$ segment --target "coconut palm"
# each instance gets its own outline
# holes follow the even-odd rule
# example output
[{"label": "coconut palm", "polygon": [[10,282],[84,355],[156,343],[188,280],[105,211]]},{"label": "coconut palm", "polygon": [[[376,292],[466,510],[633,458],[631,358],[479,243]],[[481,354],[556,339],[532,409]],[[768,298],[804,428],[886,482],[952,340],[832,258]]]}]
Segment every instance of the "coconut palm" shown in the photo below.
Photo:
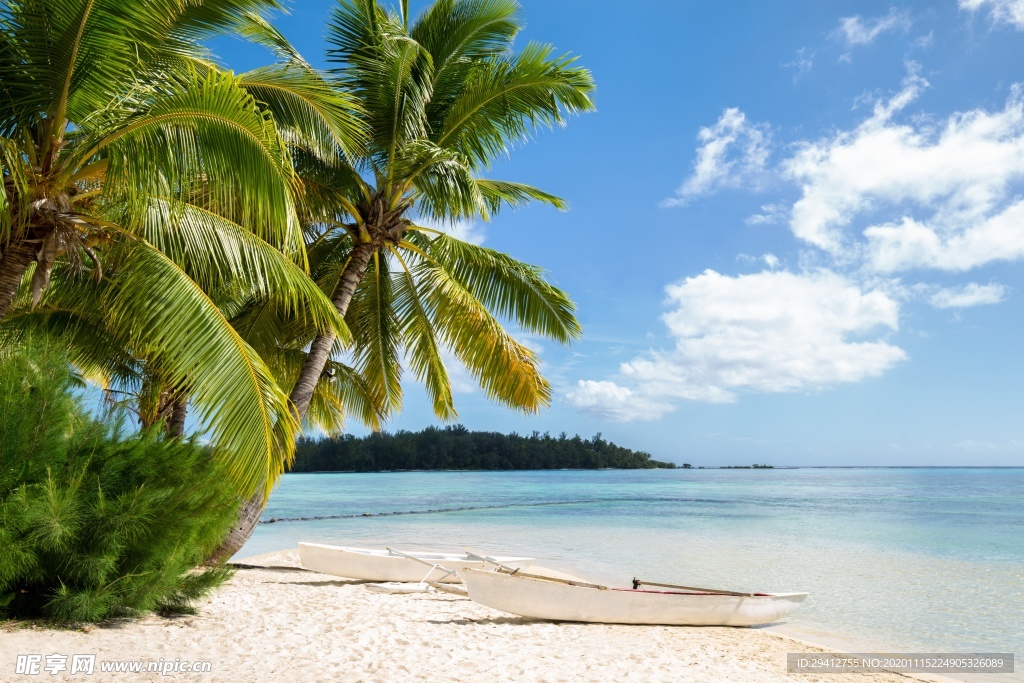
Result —
[{"label": "coconut palm", "polygon": [[[531,43],[518,53],[511,46],[522,25],[514,0],[438,0],[411,26],[407,1],[394,13],[374,0],[339,0],[328,29],[329,57],[338,86],[356,95],[371,136],[365,152],[326,162],[308,157],[295,159],[315,205],[329,214],[315,217],[326,228],[309,253],[326,268],[314,274],[354,333],[354,364],[387,415],[401,405],[401,353],[406,353],[415,376],[424,383],[439,418],[450,419],[456,416],[441,349],[448,348],[469,370],[490,398],[531,413],[550,401],[550,386],[539,373],[536,355],[506,332],[495,315],[513,318],[524,329],[565,343],[580,334],[570,301],[534,269],[495,252],[464,244],[422,224],[422,218],[443,222],[489,218],[504,206],[518,206],[536,200],[564,209],[564,201],[529,185],[483,178],[481,174],[499,156],[539,127],[564,123],[564,116],[592,109],[593,78],[569,56],[555,56],[553,47]],[[334,356],[342,347],[331,332],[314,335],[290,395],[297,417],[304,418]],[[255,527],[264,501],[252,498],[218,557],[228,557],[240,548]]]},{"label": "coconut palm", "polygon": [[[87,300],[92,295],[103,314],[99,330],[146,363],[183,408],[184,393],[232,460],[232,471],[245,491],[272,483],[291,449],[298,425],[271,370],[231,327],[211,295],[219,286],[239,287],[253,295],[271,297],[324,333],[348,334],[335,310],[305,276],[305,252],[297,210],[303,188],[296,181],[289,146],[298,142],[320,154],[342,155],[358,144],[360,129],[348,97],[316,77],[258,15],[278,4],[273,0],[6,0],[0,4],[0,161],[3,183],[0,193],[0,319],[9,318],[18,293],[39,304],[58,264],[66,264],[59,301]],[[207,37],[222,31],[238,32],[272,46],[288,57],[280,64],[239,77],[212,64],[201,44]],[[97,282],[88,282],[81,273],[95,274]]]},{"label": "coconut palm", "polygon": [[[329,57],[340,86],[355,94],[363,108],[371,135],[367,151],[328,171],[339,218],[336,225],[345,230],[350,251],[332,289],[332,299],[339,312],[346,314],[357,288],[373,262],[376,273],[384,273],[384,253],[401,260],[401,250],[423,256],[408,235],[425,230],[412,221],[417,215],[443,221],[487,219],[504,205],[520,205],[535,199],[562,208],[565,204],[555,196],[523,184],[484,179],[479,174],[516,141],[525,138],[538,125],[562,124],[564,115],[592,109],[590,72],[574,65],[574,57],[555,57],[551,46],[529,44],[519,53],[512,52],[512,43],[521,26],[518,3],[508,0],[437,0],[410,29],[407,3],[396,13],[386,11],[374,0],[340,0],[328,29]],[[291,395],[299,416],[303,416],[335,342],[331,334],[316,337]],[[501,384],[502,378],[489,378],[491,396],[512,398],[511,386]],[[532,401],[523,393],[514,398],[518,405],[536,410],[546,397],[538,391]],[[468,364],[478,379],[485,378],[484,353]]]}]

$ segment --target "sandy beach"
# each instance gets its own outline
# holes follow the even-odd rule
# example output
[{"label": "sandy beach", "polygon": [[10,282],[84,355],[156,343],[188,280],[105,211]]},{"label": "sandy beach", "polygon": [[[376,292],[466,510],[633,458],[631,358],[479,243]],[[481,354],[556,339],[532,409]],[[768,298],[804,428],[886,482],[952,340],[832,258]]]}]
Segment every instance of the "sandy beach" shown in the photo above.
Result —
[{"label": "sandy beach", "polygon": [[[903,683],[913,679],[898,674],[802,675],[786,674],[786,653],[816,651],[806,645],[762,629],[649,627],[538,622],[506,615],[457,596],[442,593],[393,595],[369,592],[360,583],[300,570],[294,550],[245,560],[268,568],[239,570],[232,580],[200,605],[198,615],[172,618],[153,616],[71,631],[5,627],[0,633],[0,680],[53,680],[306,681],[641,681],[863,681]],[[14,675],[17,654],[96,654],[97,669],[92,677],[64,672],[31,677]],[[172,660],[210,661],[211,673],[100,673],[99,662],[129,660]]]}]

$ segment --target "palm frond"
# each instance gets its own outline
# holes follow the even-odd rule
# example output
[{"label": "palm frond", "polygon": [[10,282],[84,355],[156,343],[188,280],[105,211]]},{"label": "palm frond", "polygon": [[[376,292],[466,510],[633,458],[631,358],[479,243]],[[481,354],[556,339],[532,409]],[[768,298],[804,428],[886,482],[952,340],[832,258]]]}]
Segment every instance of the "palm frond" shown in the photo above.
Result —
[{"label": "palm frond", "polygon": [[268,244],[239,225],[200,206],[166,199],[153,199],[146,218],[136,232],[178,265],[206,292],[231,285],[241,285],[247,296],[273,300],[285,315],[304,321],[317,332],[334,334],[347,342],[352,338],[349,330],[331,302],[304,271]]},{"label": "palm frond", "polygon": [[488,179],[475,179],[477,189],[491,214],[496,214],[502,206],[509,206],[515,208],[522,207],[533,201],[538,201],[549,205],[561,210],[568,210],[568,204],[561,198],[526,184]]},{"label": "palm frond", "polygon": [[395,249],[393,253],[404,269],[397,275],[393,291],[395,299],[394,308],[409,362],[414,375],[423,384],[431,401],[435,415],[440,419],[448,421],[456,419],[459,415],[455,409],[450,378],[445,366],[431,313],[409,266],[402,258],[399,250]]},{"label": "palm frond", "polygon": [[541,268],[517,260],[501,252],[443,235],[428,240],[414,234],[408,238],[427,254],[431,261],[425,265],[442,270],[489,310],[514,321],[526,331],[542,335],[560,343],[567,343],[580,339],[582,332],[575,315],[575,305],[566,293],[547,281]]},{"label": "palm frond", "polygon": [[110,160],[104,187],[106,197],[124,207],[130,224],[148,212],[150,195],[165,196],[170,190],[185,198],[202,193],[211,209],[250,227],[261,237],[285,253],[302,252],[303,246],[292,199],[293,173],[285,144],[277,133],[271,113],[263,111],[233,75],[215,70],[200,75],[195,69],[169,80],[166,92],[123,122],[85,127],[80,156],[82,163],[100,153]]},{"label": "palm frond", "polygon": [[[344,430],[346,416],[352,416],[370,429],[378,430],[390,415],[384,404],[384,399],[358,371],[342,362],[331,359],[326,367],[327,377],[317,384],[303,425],[305,430],[318,429],[328,434],[339,434]],[[301,349],[280,348],[272,352],[262,354],[277,376],[282,387],[291,387],[298,377],[305,359],[305,352]]]},{"label": "palm frond", "polygon": [[28,219],[31,197],[27,191],[28,183],[28,172],[23,161],[20,145],[14,139],[0,138],[0,245],[4,250],[14,234],[21,231]]},{"label": "palm frond", "polygon": [[[241,492],[250,493],[261,487],[266,495],[294,454],[294,440],[298,427],[288,408],[288,399],[278,386],[269,368],[252,348],[244,342],[205,293],[170,259],[140,240],[123,245],[116,272],[109,279],[102,299],[109,330],[132,345],[135,353],[158,365],[167,384],[186,387],[193,408],[200,421],[211,428],[214,447],[226,461],[230,472]],[[140,312],[137,302],[145,299],[150,304]]]},{"label": "palm frond", "polygon": [[301,61],[294,60],[260,68],[239,75],[239,83],[263,106],[272,113],[278,125],[293,144],[304,147],[327,159],[331,159],[339,153],[348,157],[358,154],[363,146],[367,132],[360,116],[360,108],[354,97],[330,85],[313,68]]},{"label": "palm frond", "polygon": [[[510,145],[527,138],[535,127],[540,125],[551,126],[564,124],[563,114],[573,114],[592,110],[594,106],[590,97],[594,84],[589,70],[574,65],[576,58],[565,55],[554,58],[552,46],[530,43],[517,55],[502,55],[479,62],[478,66],[449,98],[451,103],[445,110],[436,112],[437,120],[432,122],[432,138],[439,146],[450,146],[472,161],[474,170],[486,167],[499,155],[507,153]],[[439,93],[442,100],[446,94]]]},{"label": "palm frond", "polygon": [[522,25],[519,3],[512,0],[439,0],[430,6],[412,29],[411,36],[432,55],[434,66],[432,81],[433,96],[427,111],[428,120],[434,121],[437,114],[452,104],[444,98],[454,95],[479,60],[508,52]]},{"label": "palm frond", "polygon": [[347,312],[346,321],[353,333],[353,365],[365,379],[375,393],[383,397],[382,404],[387,413],[397,412],[402,405],[401,369],[400,356],[401,330],[394,308],[393,282],[390,265],[386,256],[378,252],[371,261],[365,277],[358,287]]},{"label": "palm frond", "polygon": [[426,292],[426,300],[433,313],[433,323],[446,344],[471,373],[489,398],[526,413],[533,413],[550,403],[551,387],[539,372],[539,360],[535,353],[508,334],[483,303],[443,268],[424,260],[416,268],[416,278],[422,282]]},{"label": "palm frond", "polygon": [[371,154],[383,160],[394,159],[403,144],[425,135],[423,112],[430,95],[431,56],[425,49],[405,34],[400,20],[387,14],[374,1],[342,0],[336,8],[328,29],[328,41],[335,47],[327,52],[329,60],[340,66],[334,70],[340,83],[357,97],[366,113],[365,120],[371,132]]}]

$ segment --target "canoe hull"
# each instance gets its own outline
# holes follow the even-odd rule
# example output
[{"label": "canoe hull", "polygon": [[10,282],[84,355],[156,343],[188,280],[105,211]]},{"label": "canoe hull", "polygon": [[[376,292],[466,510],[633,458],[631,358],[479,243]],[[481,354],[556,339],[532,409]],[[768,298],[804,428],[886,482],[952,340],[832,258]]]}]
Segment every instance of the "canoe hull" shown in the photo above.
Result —
[{"label": "canoe hull", "polygon": [[521,616],[544,620],[647,625],[746,626],[776,622],[789,614],[806,598],[807,593],[767,594],[750,597],[712,594],[659,591],[636,591],[625,589],[601,589],[515,576],[489,571],[468,571],[461,573],[473,600],[489,607]]},{"label": "canoe hull", "polygon": [[[313,571],[334,576],[378,582],[418,582],[425,580],[457,583],[462,581],[456,574],[443,578],[444,571],[435,570],[428,576],[429,567],[413,560],[390,554],[385,550],[344,547],[312,543],[299,543],[299,553],[302,566]],[[466,555],[412,552],[412,554],[428,562],[441,565],[448,569],[459,571],[472,568],[485,569],[485,563],[469,559]],[[501,557],[496,559],[509,566],[524,568],[532,564],[532,558],[516,557]]]}]

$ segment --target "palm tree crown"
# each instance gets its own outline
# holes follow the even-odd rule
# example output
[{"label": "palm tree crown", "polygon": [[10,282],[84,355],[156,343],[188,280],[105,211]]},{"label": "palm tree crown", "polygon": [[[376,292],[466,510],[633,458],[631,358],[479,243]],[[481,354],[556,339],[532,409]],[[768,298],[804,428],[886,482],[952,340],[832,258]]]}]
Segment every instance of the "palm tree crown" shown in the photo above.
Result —
[{"label": "palm tree crown", "polygon": [[[410,27],[407,4],[389,13],[374,0],[340,0],[329,27],[329,56],[338,85],[358,97],[370,135],[365,151],[335,164],[307,164],[303,174],[317,186],[322,204],[334,212],[323,221],[325,248],[344,247],[344,262],[320,281],[351,325],[358,318],[356,352],[361,367],[382,387],[390,406],[400,397],[397,370],[384,359],[395,352],[398,332],[406,334],[412,369],[425,383],[440,417],[454,416],[436,334],[463,361],[493,399],[530,412],[549,400],[550,388],[537,371],[534,353],[507,335],[488,309],[511,317],[525,329],[565,342],[580,334],[569,299],[541,279],[540,274],[495,253],[445,238],[426,239],[439,232],[414,222],[422,217],[443,221],[488,219],[504,205],[518,206],[535,199],[563,209],[563,200],[525,184],[485,179],[481,175],[494,160],[541,125],[563,124],[566,115],[592,109],[593,78],[569,56],[555,57],[552,47],[530,43],[518,54],[511,47],[521,25],[518,3],[507,0],[438,0]],[[333,348],[330,334],[317,336],[292,394],[299,416],[304,415]]]},{"label": "palm tree crown", "polygon": [[[291,147],[298,142],[323,154],[341,154],[359,146],[363,131],[349,96],[324,84],[259,16],[279,4],[274,0],[3,0],[0,5],[0,316],[10,330],[13,316],[27,318],[38,303],[45,320],[83,342],[89,329],[94,346],[102,339],[140,362],[180,399],[185,393],[228,456],[241,488],[272,483],[291,450],[298,424],[288,409],[288,399],[261,358],[231,327],[218,304],[218,290],[236,287],[272,299],[319,330],[347,338],[348,332],[335,309],[308,278],[299,212],[302,190],[294,172]],[[281,64],[238,76],[210,62],[202,41],[220,32],[235,32],[274,46],[282,56]],[[61,289],[43,298],[52,277]]]}]

